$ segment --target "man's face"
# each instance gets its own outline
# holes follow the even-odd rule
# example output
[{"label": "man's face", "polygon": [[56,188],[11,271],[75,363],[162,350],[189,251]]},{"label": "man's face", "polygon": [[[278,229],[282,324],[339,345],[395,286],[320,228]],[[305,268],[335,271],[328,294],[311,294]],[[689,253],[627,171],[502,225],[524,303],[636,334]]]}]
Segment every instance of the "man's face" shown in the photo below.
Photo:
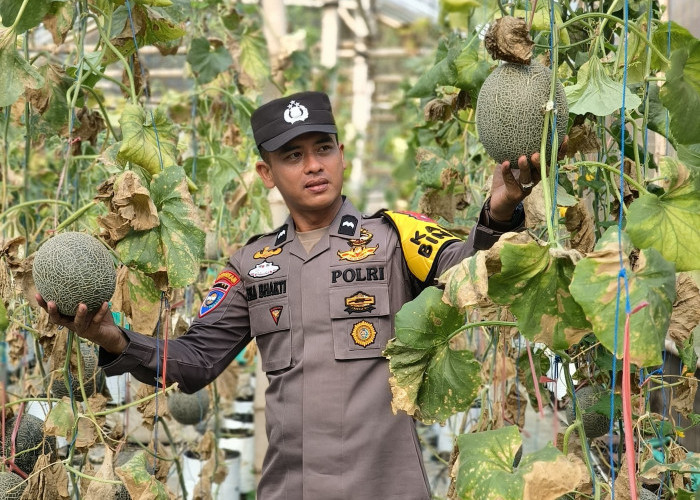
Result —
[{"label": "man's face", "polygon": [[334,136],[327,133],[312,132],[296,137],[275,151],[268,153],[267,162],[259,161],[256,165],[257,171],[267,188],[277,187],[293,217],[300,214],[319,215],[326,211],[333,211],[329,215],[333,216],[340,205],[345,164],[342,144],[338,144]]}]

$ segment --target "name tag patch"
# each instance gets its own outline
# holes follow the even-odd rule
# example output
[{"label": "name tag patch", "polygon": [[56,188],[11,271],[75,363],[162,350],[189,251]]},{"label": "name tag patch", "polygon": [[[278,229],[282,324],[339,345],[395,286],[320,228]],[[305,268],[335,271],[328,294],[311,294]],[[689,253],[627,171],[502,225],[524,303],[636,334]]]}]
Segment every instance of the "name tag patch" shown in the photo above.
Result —
[{"label": "name tag patch", "polygon": [[209,292],[203,301],[199,313],[199,318],[201,318],[215,309],[219,306],[232,288],[240,282],[240,278],[236,273],[229,271],[222,271],[217,277]]}]

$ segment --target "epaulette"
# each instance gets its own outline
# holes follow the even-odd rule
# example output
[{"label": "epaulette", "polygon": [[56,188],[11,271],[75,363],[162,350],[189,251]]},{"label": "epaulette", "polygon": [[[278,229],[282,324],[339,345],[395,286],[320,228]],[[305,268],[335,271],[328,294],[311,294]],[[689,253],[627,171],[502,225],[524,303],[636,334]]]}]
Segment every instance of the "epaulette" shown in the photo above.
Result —
[{"label": "epaulette", "polygon": [[462,240],[459,237],[441,227],[433,220],[421,214],[411,212],[386,210],[381,212],[382,216],[391,223],[399,237],[405,260],[410,271],[419,281],[424,283],[434,276],[438,256],[447,245]]},{"label": "epaulette", "polygon": [[286,241],[288,234],[288,224],[283,224],[283,225],[269,232],[255,235],[250,238],[246,243],[246,246],[266,236],[276,235],[274,246],[276,246]]}]

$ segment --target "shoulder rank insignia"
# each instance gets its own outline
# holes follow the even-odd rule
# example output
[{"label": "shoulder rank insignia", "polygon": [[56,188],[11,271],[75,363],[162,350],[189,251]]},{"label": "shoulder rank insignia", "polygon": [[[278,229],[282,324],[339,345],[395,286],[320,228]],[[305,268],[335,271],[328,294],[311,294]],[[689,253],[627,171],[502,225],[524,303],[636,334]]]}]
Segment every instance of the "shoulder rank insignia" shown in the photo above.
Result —
[{"label": "shoulder rank insignia", "polygon": [[201,318],[212,311],[219,306],[232,288],[241,281],[238,275],[232,271],[222,271],[217,277],[209,292],[203,301],[199,313],[199,317]]},{"label": "shoulder rank insignia", "polygon": [[351,334],[354,343],[362,347],[367,347],[375,341],[376,335],[376,329],[372,323],[364,320],[354,324]]},{"label": "shoulder rank insignia", "polygon": [[448,244],[457,241],[461,241],[461,239],[438,225],[435,221],[422,215],[409,212],[385,211],[384,215],[388,218],[398,233],[404,255],[409,269],[414,276],[422,282],[426,281],[430,275],[440,250]]},{"label": "shoulder rank insignia", "polygon": [[366,246],[372,241],[373,234],[361,227],[360,232],[360,237],[356,239],[351,239],[347,241],[351,248],[352,249],[345,251],[338,251],[337,254],[340,260],[347,260],[352,262],[356,262],[375,254],[379,246],[370,247]]}]

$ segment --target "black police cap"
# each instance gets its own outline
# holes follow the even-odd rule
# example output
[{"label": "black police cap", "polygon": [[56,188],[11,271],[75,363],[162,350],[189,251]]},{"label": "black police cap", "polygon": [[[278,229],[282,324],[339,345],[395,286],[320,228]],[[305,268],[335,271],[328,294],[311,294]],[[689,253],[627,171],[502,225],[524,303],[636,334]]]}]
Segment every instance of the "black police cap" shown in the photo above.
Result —
[{"label": "black police cap", "polygon": [[251,116],[251,124],[255,141],[258,147],[269,152],[276,150],[299,135],[310,132],[321,132],[337,134],[337,131],[329,97],[324,92],[299,92],[289,96],[273,100],[257,108]]}]

